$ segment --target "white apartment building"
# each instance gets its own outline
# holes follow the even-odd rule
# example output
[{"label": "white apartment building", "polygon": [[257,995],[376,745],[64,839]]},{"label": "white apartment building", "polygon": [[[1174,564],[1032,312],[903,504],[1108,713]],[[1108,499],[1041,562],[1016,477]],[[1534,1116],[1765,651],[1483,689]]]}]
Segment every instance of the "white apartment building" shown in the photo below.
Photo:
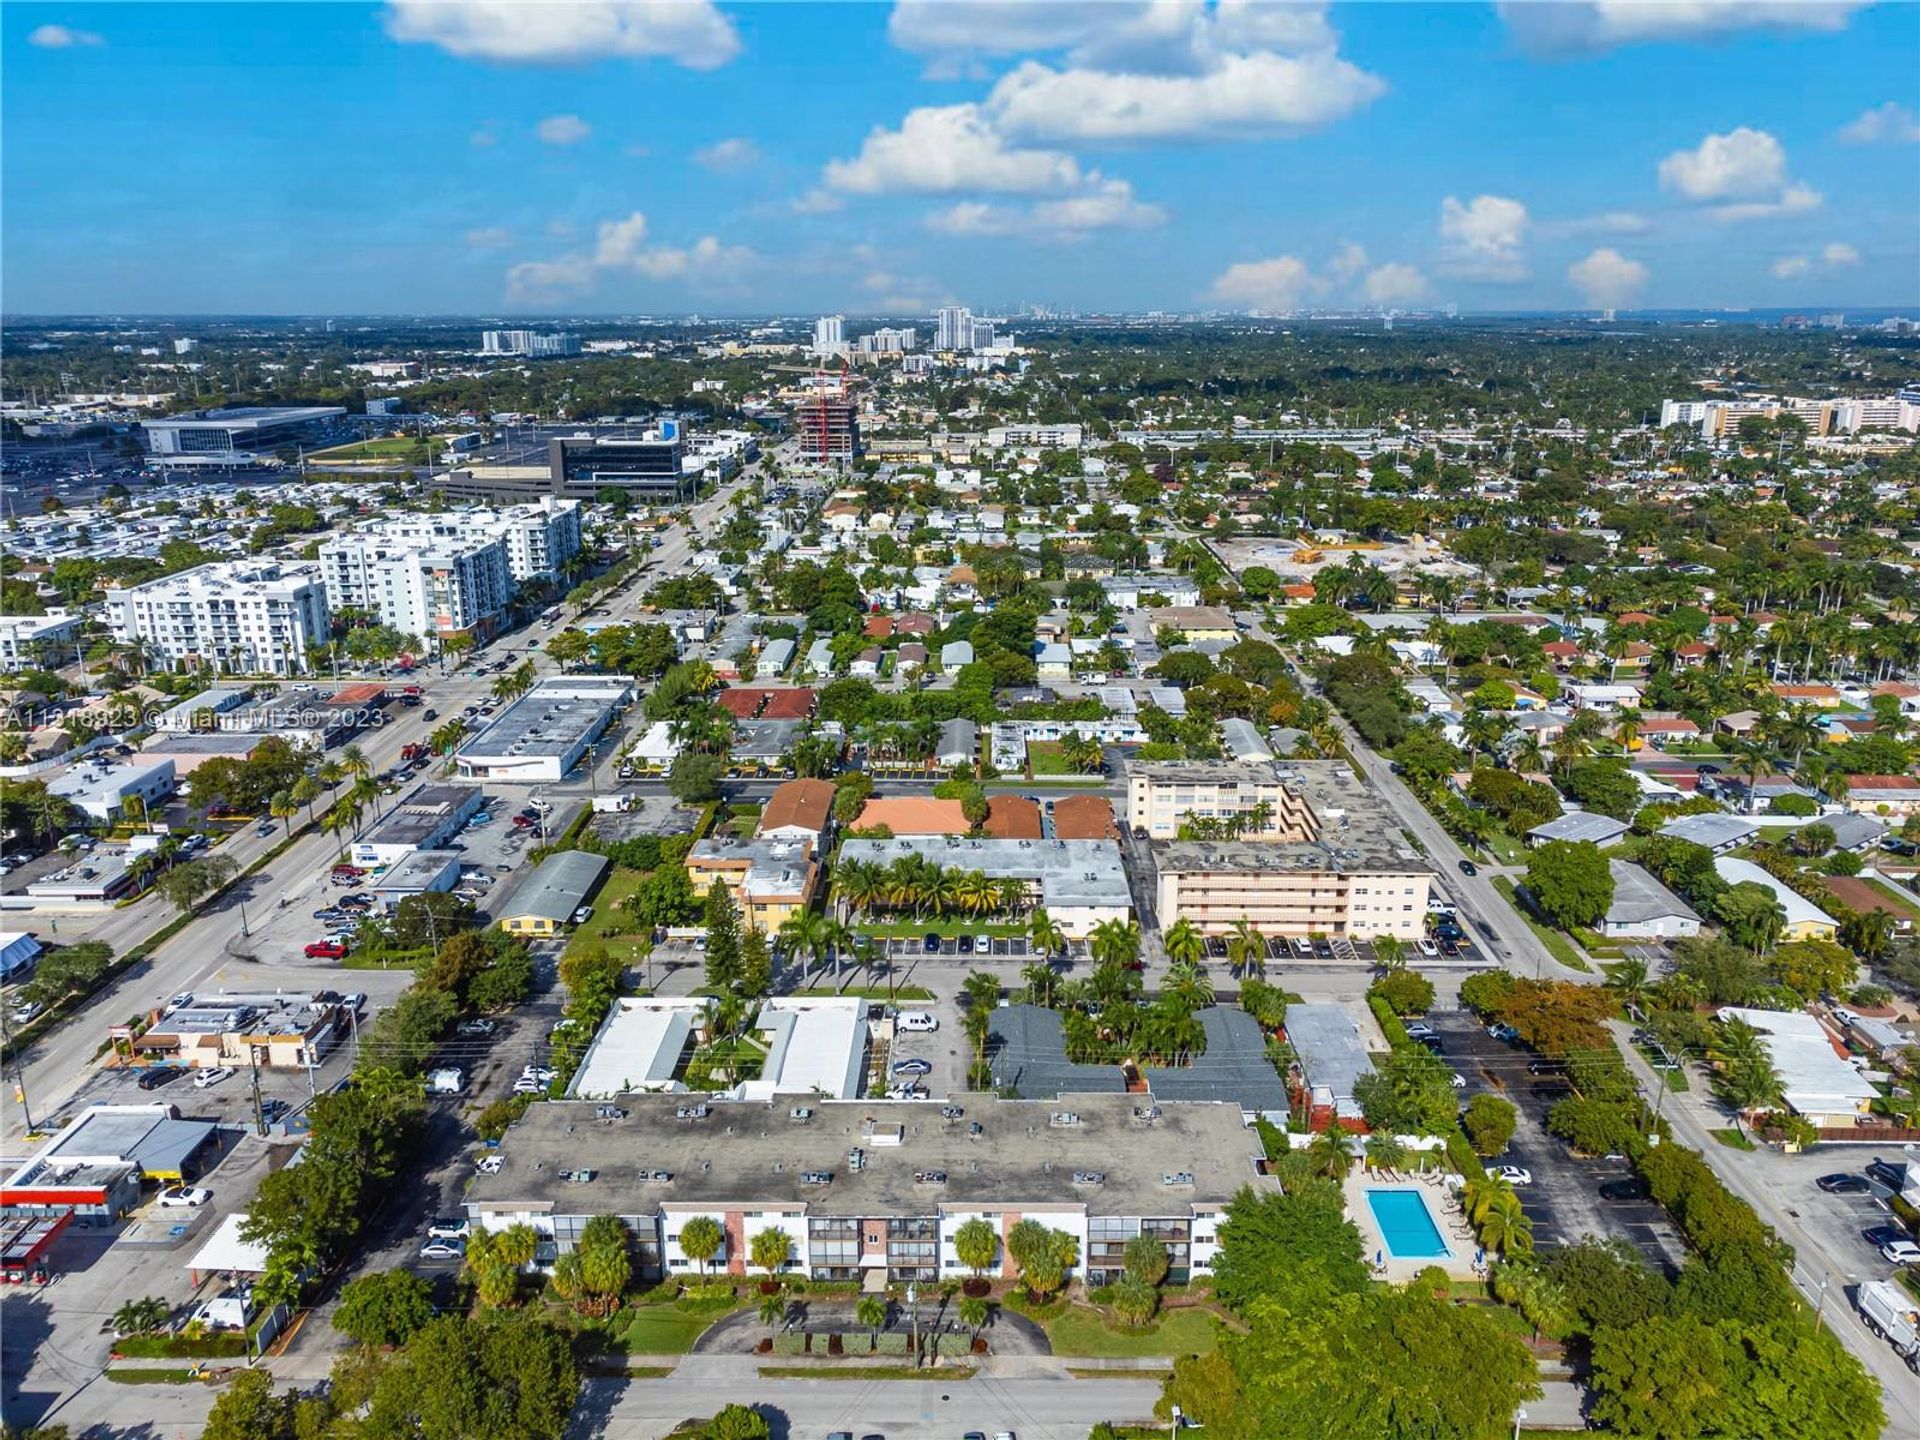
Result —
[{"label": "white apartment building", "polygon": [[1035,423],[992,427],[986,431],[987,443],[994,448],[1021,447],[1078,449],[1083,442],[1084,428],[1078,423],[1045,424]]},{"label": "white apartment building", "polygon": [[1903,395],[1876,398],[1842,398],[1826,400],[1786,397],[1760,397],[1737,400],[1714,400],[1690,402],[1663,401],[1660,418],[1661,428],[1678,423],[1698,428],[1703,437],[1713,439],[1737,432],[1741,420],[1750,417],[1772,419],[1787,413],[1800,419],[1813,437],[1856,432],[1866,428],[1913,432],[1920,431],[1920,405]]},{"label": "white apartment building", "polygon": [[565,333],[543,334],[528,330],[492,330],[483,333],[482,353],[489,355],[524,355],[534,359],[581,354],[582,344],[579,335]]},{"label": "white apartment building", "polygon": [[20,615],[0,616],[0,671],[13,672],[67,662],[73,658],[72,649],[78,639],[82,617],[62,609],[55,609],[43,615]]},{"label": "white apartment building", "polygon": [[328,593],[317,565],[308,562],[228,561],[211,563],[140,585],[109,591],[106,609],[116,642],[144,641],[151,647],[153,660],[172,667],[193,666],[229,673],[295,674],[307,670],[307,649],[326,643],[329,633]]},{"label": "white apartment building", "polygon": [[820,358],[834,358],[845,354],[847,349],[844,333],[844,317],[840,315],[819,317],[814,328],[813,353]]},{"label": "white apartment building", "polygon": [[969,309],[962,306],[946,306],[939,309],[936,315],[935,334],[933,348],[938,351],[957,351],[972,348],[974,320]]},{"label": "white apartment building", "polygon": [[328,598],[336,610],[350,606],[365,610],[407,636],[443,636],[470,631],[492,633],[515,593],[504,538],[456,531],[439,538],[388,536],[378,532],[344,537],[321,545],[319,553]]}]

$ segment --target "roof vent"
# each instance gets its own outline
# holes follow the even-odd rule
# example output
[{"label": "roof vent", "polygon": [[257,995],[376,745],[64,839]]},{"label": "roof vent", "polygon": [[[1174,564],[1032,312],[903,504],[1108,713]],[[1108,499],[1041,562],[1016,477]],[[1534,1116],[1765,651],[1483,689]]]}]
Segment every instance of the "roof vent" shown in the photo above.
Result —
[{"label": "roof vent", "polygon": [[1079,1125],[1080,1121],[1080,1116],[1076,1112],[1063,1111],[1050,1113],[1049,1126],[1055,1128],[1067,1128]]},{"label": "roof vent", "polygon": [[1193,1172],[1165,1172],[1162,1177],[1162,1185],[1169,1187],[1190,1187],[1194,1185],[1195,1179]]}]

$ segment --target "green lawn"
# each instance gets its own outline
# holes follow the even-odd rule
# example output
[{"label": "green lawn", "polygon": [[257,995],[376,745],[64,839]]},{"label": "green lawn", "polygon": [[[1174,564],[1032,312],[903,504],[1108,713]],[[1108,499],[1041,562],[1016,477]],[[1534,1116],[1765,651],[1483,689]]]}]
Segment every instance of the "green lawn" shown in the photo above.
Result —
[{"label": "green lawn", "polygon": [[1192,1353],[1210,1353],[1215,1347],[1214,1312],[1198,1306],[1167,1310],[1143,1332],[1133,1333],[1110,1327],[1097,1309],[1075,1304],[1063,1315],[1045,1324],[1056,1356],[1133,1357],[1177,1356]]},{"label": "green lawn", "polygon": [[1757,1149],[1756,1144],[1742,1132],[1733,1128],[1717,1128],[1708,1131],[1719,1143],[1733,1149],[1745,1151],[1753,1151]]},{"label": "green lawn", "polygon": [[[790,993],[799,996],[845,996],[873,1000],[888,1000],[891,994],[886,986],[851,986],[843,990],[830,986],[819,986],[799,989]],[[901,1001],[932,1001],[935,997],[933,992],[921,985],[902,985],[894,987],[890,998]]]},{"label": "green lawn", "polygon": [[1063,776],[1076,773],[1067,765],[1059,743],[1047,741],[1030,741],[1027,747],[1027,757],[1031,773],[1035,776]]},{"label": "green lawn", "polygon": [[1555,958],[1563,965],[1579,971],[1591,971],[1591,966],[1578,953],[1569,939],[1559,931],[1540,923],[1517,897],[1513,880],[1505,876],[1494,876],[1492,881]]},{"label": "green lawn", "polygon": [[315,452],[309,456],[310,460],[344,461],[386,459],[418,464],[427,463],[430,457],[430,444],[416,436],[393,436],[380,439],[374,439]]},{"label": "green lawn", "polygon": [[672,1305],[653,1305],[635,1308],[632,1322],[616,1340],[616,1346],[632,1354],[683,1354],[689,1352],[697,1338],[719,1318],[713,1314],[689,1314]]},{"label": "green lawn", "polygon": [[628,966],[640,963],[642,947],[650,938],[648,931],[618,909],[621,902],[636,892],[645,878],[642,872],[616,866],[596,897],[591,918],[576,929],[567,947],[568,955],[593,946],[620,957]]}]

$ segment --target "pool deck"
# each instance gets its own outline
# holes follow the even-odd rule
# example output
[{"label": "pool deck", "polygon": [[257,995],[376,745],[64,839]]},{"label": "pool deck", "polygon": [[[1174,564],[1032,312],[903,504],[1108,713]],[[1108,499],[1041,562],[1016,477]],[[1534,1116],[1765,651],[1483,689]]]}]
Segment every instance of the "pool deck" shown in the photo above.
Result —
[{"label": "pool deck", "polygon": [[[1437,1265],[1454,1279],[1483,1278],[1485,1271],[1475,1269],[1474,1258],[1479,1248],[1462,1211],[1457,1192],[1440,1183],[1438,1170],[1428,1171],[1428,1178],[1391,1179],[1355,1168],[1344,1181],[1343,1192],[1348,1215],[1362,1233],[1365,1257],[1376,1278],[1394,1284],[1409,1282],[1421,1270]],[[1368,1191],[1413,1191],[1421,1195],[1449,1253],[1445,1257],[1395,1258],[1391,1253],[1366,1197]],[[1373,1265],[1376,1255],[1384,1256],[1384,1265]],[[1408,1177],[1412,1172],[1397,1172]]]}]

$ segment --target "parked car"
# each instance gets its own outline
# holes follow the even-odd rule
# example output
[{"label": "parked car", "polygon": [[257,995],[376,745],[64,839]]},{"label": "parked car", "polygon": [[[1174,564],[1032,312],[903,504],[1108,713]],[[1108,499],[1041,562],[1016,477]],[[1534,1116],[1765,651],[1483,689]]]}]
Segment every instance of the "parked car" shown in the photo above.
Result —
[{"label": "parked car", "polygon": [[1910,1239],[1900,1239],[1881,1246],[1880,1253],[1883,1259],[1892,1264],[1899,1265],[1920,1265],[1920,1244]]},{"label": "parked car", "polygon": [[336,959],[344,958],[347,953],[347,945],[339,940],[329,940],[306,944],[304,954],[309,958]]},{"label": "parked car", "polygon": [[469,1237],[471,1227],[468,1219],[464,1217],[439,1217],[429,1223],[427,1234],[430,1239],[448,1239],[464,1241]]},{"label": "parked car", "polygon": [[497,1028],[496,1021],[484,1018],[463,1020],[456,1028],[456,1032],[460,1037],[475,1038],[486,1038],[492,1036]]},{"label": "parked car", "polygon": [[552,1068],[534,1064],[530,1064],[523,1068],[522,1078],[529,1078],[535,1080],[543,1085],[551,1083],[556,1077],[556,1071]]},{"label": "parked car", "polygon": [[197,1071],[194,1077],[193,1084],[195,1088],[206,1089],[217,1085],[234,1076],[236,1071],[233,1067],[218,1066]]},{"label": "parked car", "polygon": [[430,722],[436,720],[439,716],[437,709],[429,708],[422,712],[422,716],[423,722]]},{"label": "parked car", "polygon": [[1879,1225],[1862,1230],[1862,1236],[1869,1244],[1877,1248],[1911,1238],[1905,1230],[1898,1226],[1886,1225]]},{"label": "parked car", "polygon": [[548,1084],[524,1075],[515,1081],[511,1089],[513,1094],[520,1095],[538,1096],[546,1093]]},{"label": "parked car", "polygon": [[189,1208],[198,1207],[211,1201],[211,1191],[205,1188],[179,1186],[160,1191],[157,1202],[162,1208]]},{"label": "parked car", "polygon": [[1434,1036],[1436,1033],[1431,1026],[1423,1022],[1415,1022],[1404,1026],[1407,1036],[1418,1041]]},{"label": "parked car", "polygon": [[1503,1165],[1492,1168],[1491,1174],[1515,1186],[1525,1186],[1532,1184],[1532,1177],[1527,1169],[1514,1165]]},{"label": "parked car", "polygon": [[144,1091],[152,1091],[173,1082],[184,1072],[180,1066],[160,1065],[151,1067],[141,1072],[136,1082],[138,1088]]},{"label": "parked car", "polygon": [[434,1238],[427,1241],[421,1248],[420,1254],[423,1258],[434,1259],[459,1259],[464,1257],[466,1246],[464,1240]]},{"label": "parked car", "polygon": [[43,1013],[45,1007],[39,1002],[30,1000],[24,1002],[12,1011],[12,1023],[18,1026],[23,1026],[29,1023]]},{"label": "parked car", "polygon": [[933,1067],[929,1061],[919,1058],[911,1058],[894,1062],[890,1070],[895,1077],[911,1076],[924,1076],[930,1074]]},{"label": "parked car", "polygon": [[312,912],[312,918],[325,922],[340,920],[348,917],[347,912],[341,908],[329,906]]},{"label": "parked car", "polygon": [[1902,1188],[1904,1181],[1904,1166],[1899,1166],[1877,1159],[1866,1165],[1866,1174],[1868,1178],[1898,1193]]},{"label": "parked car", "polygon": [[1824,1192],[1831,1194],[1850,1195],[1863,1195],[1872,1193],[1872,1185],[1863,1177],[1848,1173],[1837,1173],[1819,1177],[1816,1182],[1817,1187]]},{"label": "parked car", "polygon": [[1621,1202],[1645,1199],[1650,1196],[1650,1189],[1644,1180],[1635,1177],[1606,1182],[1599,1187],[1599,1193],[1602,1199]]},{"label": "parked car", "polygon": [[956,940],[956,949],[959,954],[972,954],[974,950],[974,942],[973,937],[966,935],[959,935]]},{"label": "parked car", "polygon": [[1439,948],[1430,940],[1422,938],[1415,942],[1418,953],[1425,958],[1436,958],[1439,954]]},{"label": "parked car", "polygon": [[180,992],[169,999],[163,1011],[163,1018],[174,1014],[181,1009],[192,1005],[194,998],[192,992]]},{"label": "parked car", "polygon": [[927,933],[923,938],[923,944],[924,952],[928,954],[938,954],[941,947],[941,937],[935,933]]},{"label": "parked car", "polygon": [[1490,1037],[1503,1042],[1511,1043],[1519,1038],[1518,1032],[1512,1026],[1502,1023],[1497,1023],[1487,1028],[1487,1033]]}]

